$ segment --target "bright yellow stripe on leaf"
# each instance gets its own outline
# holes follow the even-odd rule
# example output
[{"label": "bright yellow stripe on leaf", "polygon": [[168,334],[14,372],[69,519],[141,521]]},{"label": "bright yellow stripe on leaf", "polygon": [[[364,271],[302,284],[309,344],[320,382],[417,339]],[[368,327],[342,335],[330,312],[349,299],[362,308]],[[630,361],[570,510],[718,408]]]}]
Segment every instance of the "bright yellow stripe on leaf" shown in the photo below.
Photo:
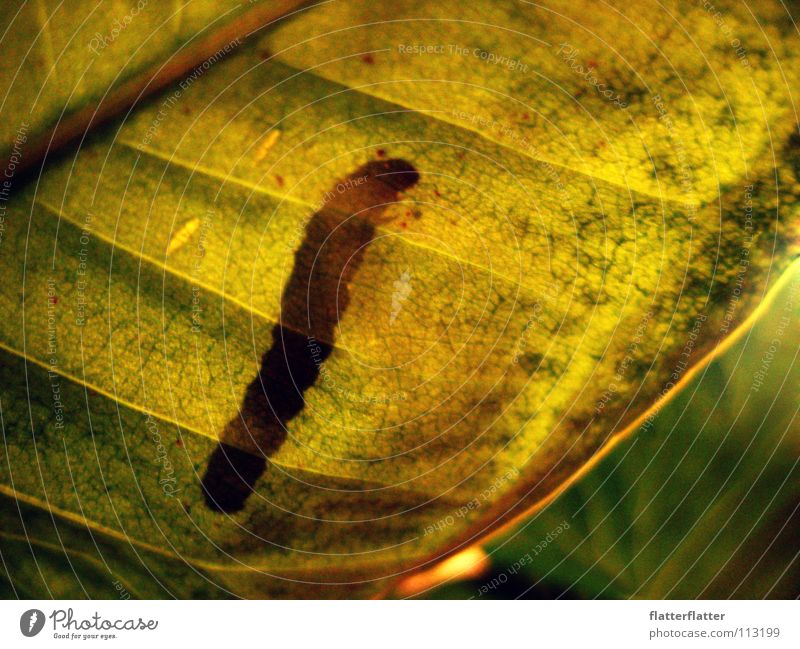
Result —
[{"label": "bright yellow stripe on leaf", "polygon": [[167,255],[171,254],[183,246],[188,242],[192,235],[200,226],[200,218],[193,218],[183,225],[175,234],[169,242],[166,253]]},{"label": "bright yellow stripe on leaf", "polygon": [[272,130],[267,134],[257,150],[255,158],[255,162],[258,163],[265,159],[266,156],[278,140],[280,137],[280,130]]}]

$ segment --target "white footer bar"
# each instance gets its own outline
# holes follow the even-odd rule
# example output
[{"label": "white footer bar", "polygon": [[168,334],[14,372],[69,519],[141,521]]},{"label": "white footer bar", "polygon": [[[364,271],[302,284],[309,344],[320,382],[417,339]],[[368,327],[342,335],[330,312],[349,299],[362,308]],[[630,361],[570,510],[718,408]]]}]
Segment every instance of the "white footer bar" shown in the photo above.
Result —
[{"label": "white footer bar", "polygon": [[195,601],[6,601],[0,602],[0,647],[90,646],[97,643],[115,647],[167,647],[195,640],[222,649],[314,647],[337,649],[431,647],[440,642],[455,648],[535,647],[574,646],[578,643],[604,647],[683,646],[800,647],[800,603],[793,601],[620,601],[374,601],[243,601],[221,602]]}]

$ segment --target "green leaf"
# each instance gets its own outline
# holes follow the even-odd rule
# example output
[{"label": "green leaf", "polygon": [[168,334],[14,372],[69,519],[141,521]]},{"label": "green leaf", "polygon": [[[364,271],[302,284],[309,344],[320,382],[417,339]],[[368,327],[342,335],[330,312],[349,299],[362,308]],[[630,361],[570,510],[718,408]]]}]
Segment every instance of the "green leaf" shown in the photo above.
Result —
[{"label": "green leaf", "polygon": [[[777,50],[768,50],[765,33],[738,13],[729,14],[753,48],[749,70],[714,29],[713,16],[694,9],[675,29],[632,30],[619,12],[582,10],[589,30],[545,10],[508,3],[480,12],[454,5],[398,3],[376,23],[376,6],[322,5],[288,18],[223,59],[205,59],[175,85],[51,163],[9,201],[0,245],[4,430],[3,493],[121,544],[183,560],[235,595],[342,594],[338,584],[356,580],[369,591],[485,534],[549,496],[673,388],[749,314],[797,251],[798,182],[790,85],[797,69],[782,18],[769,19]],[[253,452],[236,421],[278,324],[332,348],[268,462],[243,510],[226,515],[208,508],[199,484],[219,441]],[[302,298],[291,282],[318,257],[312,234],[342,221],[346,240],[319,269],[323,294],[309,294],[332,313],[313,313],[321,328],[302,324]],[[397,195],[382,184],[386,206],[357,213],[377,187],[374,175],[353,189],[367,162],[403,159],[413,165],[420,178]],[[603,74],[626,98],[627,107],[612,106],[559,52],[556,37],[587,54],[604,51]],[[398,51],[412,37],[417,41],[465,44],[468,54],[413,56]],[[529,65],[524,75],[473,55],[474,48]],[[688,75],[700,60],[691,38],[709,32],[705,73]],[[624,57],[603,45],[603,34],[630,31]],[[681,64],[677,67],[648,38],[668,39]],[[245,406],[244,421],[258,420]]]},{"label": "green leaf", "polygon": [[5,54],[0,61],[0,72],[4,93],[0,108],[0,159],[15,171],[38,163],[50,149],[83,134],[87,128],[118,112],[125,111],[142,97],[178,79],[196,64],[249,31],[277,19],[301,4],[299,0],[242,3],[236,0],[181,2],[155,2],[151,0],[108,0],[94,6],[77,1],[32,0],[4,13],[0,19],[0,43]]},{"label": "green leaf", "polygon": [[84,525],[53,516],[50,511],[2,495],[0,503],[4,524],[0,537],[0,551],[3,561],[0,571],[0,594],[3,598],[56,599],[82,599],[197,598],[230,597],[230,593],[221,589],[195,567],[175,557],[170,558],[93,532]]}]

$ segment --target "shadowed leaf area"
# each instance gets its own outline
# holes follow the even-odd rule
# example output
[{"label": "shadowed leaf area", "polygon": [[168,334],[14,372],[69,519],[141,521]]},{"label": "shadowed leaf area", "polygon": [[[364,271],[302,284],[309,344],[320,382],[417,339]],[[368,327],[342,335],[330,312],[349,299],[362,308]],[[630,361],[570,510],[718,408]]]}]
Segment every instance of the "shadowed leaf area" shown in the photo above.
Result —
[{"label": "shadowed leaf area", "polygon": [[[12,153],[27,163],[0,197],[0,385],[3,590],[41,596],[118,597],[117,582],[135,597],[366,597],[523,514],[559,489],[624,432],[636,451],[665,435],[647,415],[749,317],[797,256],[800,147],[791,88],[798,88],[797,35],[781,3],[718,3],[725,25],[697,3],[500,3],[398,2],[389,4],[336,1],[273,17],[258,13],[262,29],[252,31],[252,14],[232,13],[218,29],[210,24],[225,11],[202,2],[178,23],[179,40],[203,55],[183,70],[176,60],[179,45],[136,16],[129,27],[159,44],[144,58],[133,56],[143,39],[119,38],[98,53],[71,45],[39,15],[18,14],[21,28],[7,31],[0,77],[9,88],[18,68],[43,89],[36,119],[26,119],[35,99],[19,94],[3,109]],[[610,581],[587,586],[573,567],[545,591],[609,595],[683,594],[676,571],[694,568],[690,541],[675,539],[665,567],[625,568],[640,548],[627,530],[613,530],[619,541],[597,566]],[[74,127],[79,142],[36,160],[33,142],[46,141],[61,110],[77,124],[85,113],[111,114],[123,78],[139,90],[113,120]],[[625,504],[635,467],[606,482],[559,542],[574,543],[577,529]],[[60,46],[77,68],[131,60],[115,73],[53,78],[25,52],[41,28],[33,55],[61,67]],[[562,551],[588,569],[598,560],[590,540]],[[673,480],[665,461],[644,480],[657,491]],[[693,405],[684,435],[700,435],[703,407]],[[83,34],[78,13],[58,22],[63,33]],[[724,592],[724,576],[702,575],[696,583],[719,584],[704,594]],[[731,457],[744,453],[739,436],[724,442]],[[151,84],[163,62],[173,83]],[[679,466],[696,478],[701,460]],[[724,523],[707,513],[698,519],[713,528]],[[91,20],[114,21],[108,7]],[[597,467],[576,484],[592,486]],[[418,43],[442,45],[421,55]],[[619,443],[605,463],[626,451]]]},{"label": "shadowed leaf area", "polygon": [[796,538],[800,524],[798,447],[800,423],[796,393],[800,378],[800,330],[797,326],[800,300],[800,269],[796,267],[757,325],[687,385],[677,398],[662,409],[649,429],[623,443],[546,508],[485,546],[492,559],[491,569],[479,578],[453,582],[425,594],[435,598],[633,598],[798,598],[800,575]]}]

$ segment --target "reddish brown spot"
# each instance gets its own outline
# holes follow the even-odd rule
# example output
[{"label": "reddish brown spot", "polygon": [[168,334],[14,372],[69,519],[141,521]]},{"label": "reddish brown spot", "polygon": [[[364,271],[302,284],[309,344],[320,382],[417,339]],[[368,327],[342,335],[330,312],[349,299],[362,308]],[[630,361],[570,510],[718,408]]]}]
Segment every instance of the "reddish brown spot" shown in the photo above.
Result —
[{"label": "reddish brown spot", "polygon": [[190,504],[186,502],[182,502],[183,509],[184,509],[187,514],[191,513],[191,506]]},{"label": "reddish brown spot", "polygon": [[528,112],[522,114],[522,119],[527,121],[528,120],[530,119],[530,116]]},{"label": "reddish brown spot", "polygon": [[593,68],[598,68],[596,60],[592,59],[591,59],[587,61],[587,63],[588,67]]},{"label": "reddish brown spot", "polygon": [[285,183],[285,181],[283,177],[279,175],[275,175],[275,179],[279,187],[284,187]]},{"label": "reddish brown spot", "polygon": [[191,114],[190,113],[190,108],[187,106],[185,105],[181,107],[181,110],[182,114],[187,115]]},{"label": "reddish brown spot", "polygon": [[408,227],[406,222],[404,221],[400,223],[400,225],[402,228],[406,228]]},{"label": "reddish brown spot", "polygon": [[175,442],[176,447],[181,448],[183,447],[183,443],[181,439],[179,437]]},{"label": "reddish brown spot", "polygon": [[264,49],[264,50],[259,51],[259,55],[262,60],[267,60],[271,58],[272,57],[272,53],[268,49]]},{"label": "reddish brown spot", "polygon": [[361,59],[364,63],[371,65],[374,64],[375,60],[372,54],[371,53],[367,53],[362,56]]},{"label": "reddish brown spot", "polygon": [[56,296],[51,296],[49,299],[49,303],[52,305],[56,305],[58,302],[58,297]]},{"label": "reddish brown spot", "polygon": [[441,193],[437,190],[434,190],[434,192],[435,196],[440,197],[441,197]]},{"label": "reddish brown spot", "polygon": [[384,158],[386,155],[386,151],[383,149],[377,149],[376,154],[378,158]]}]

